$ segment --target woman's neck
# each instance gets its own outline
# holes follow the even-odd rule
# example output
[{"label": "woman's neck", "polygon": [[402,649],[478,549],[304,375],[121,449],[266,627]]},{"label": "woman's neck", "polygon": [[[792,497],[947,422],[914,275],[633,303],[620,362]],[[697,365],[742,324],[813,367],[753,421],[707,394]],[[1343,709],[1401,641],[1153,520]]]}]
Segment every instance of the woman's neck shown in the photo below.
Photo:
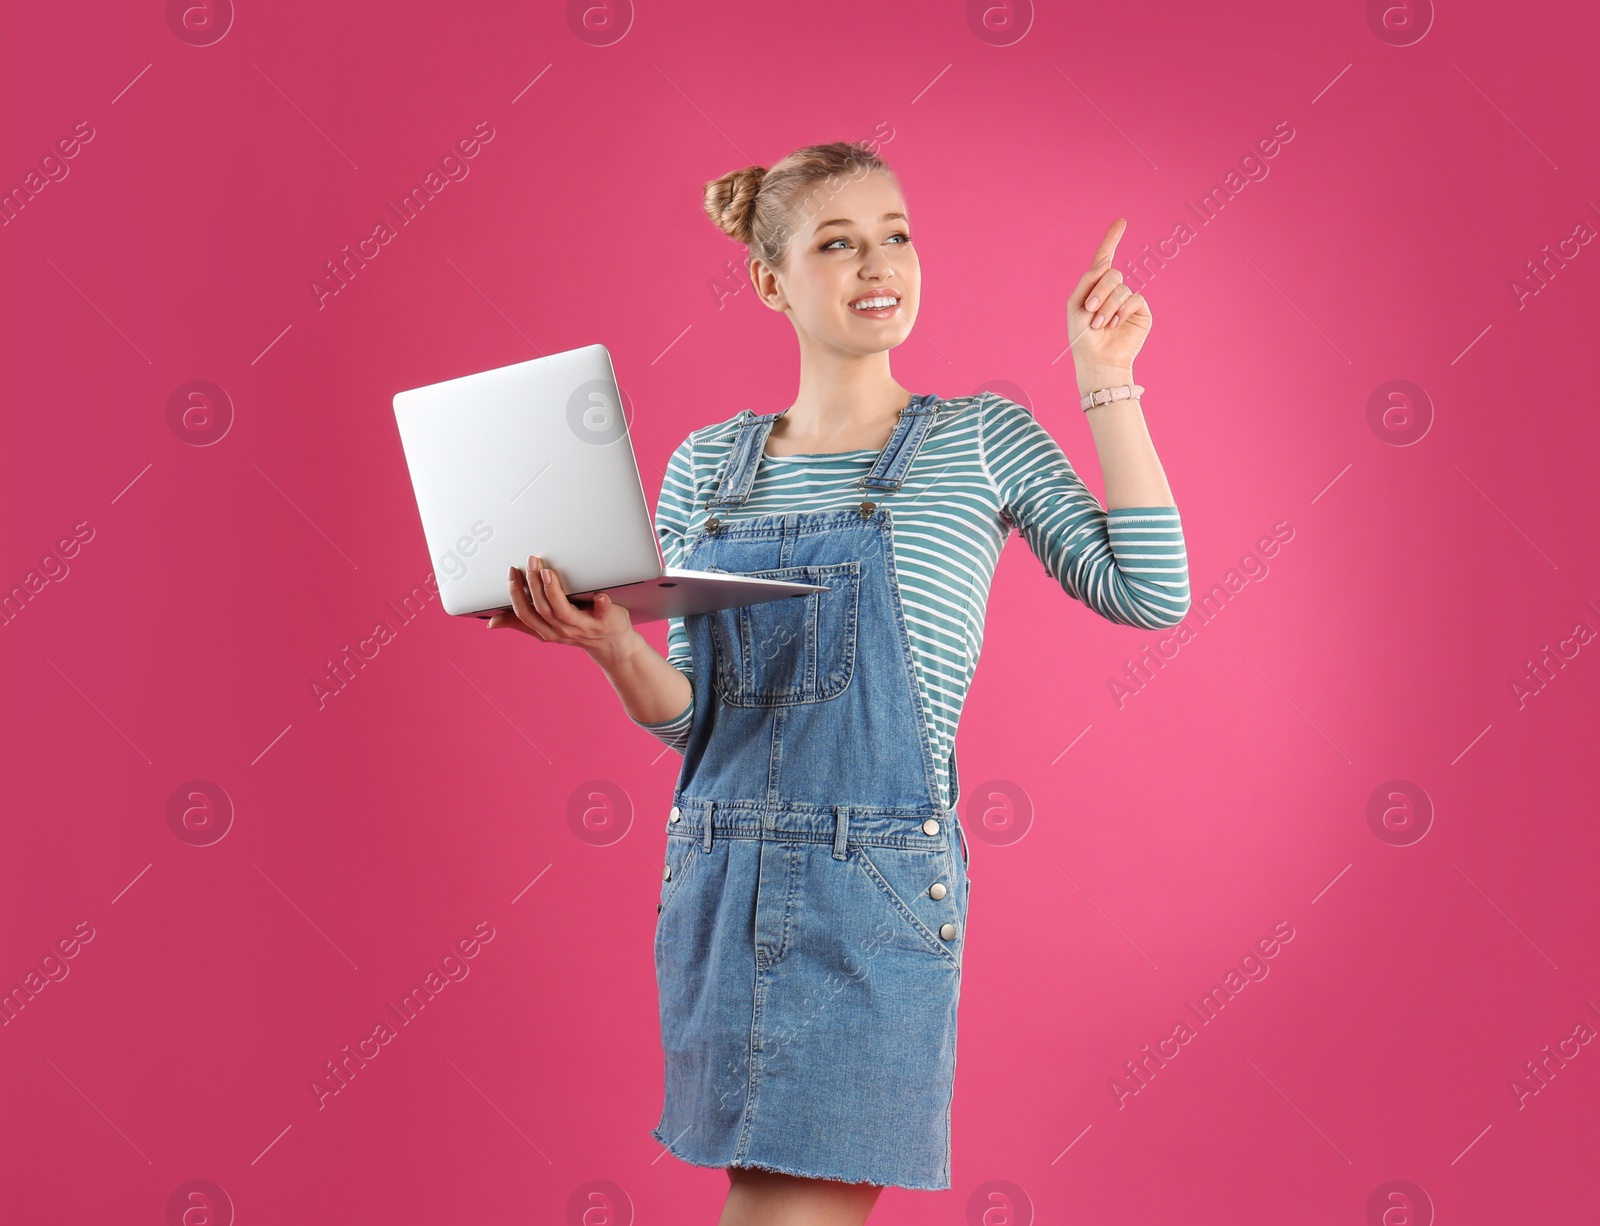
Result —
[{"label": "woman's neck", "polygon": [[889,389],[857,394],[843,393],[819,403],[804,396],[778,414],[769,431],[766,453],[771,455],[839,452],[864,449],[881,449],[892,435],[900,413],[912,400],[912,393],[895,383]]},{"label": "woman's neck", "polygon": [[887,443],[898,423],[900,413],[898,408],[891,416],[874,421],[850,422],[833,433],[825,435],[808,434],[785,428],[790,416],[790,410],[781,411],[769,430],[764,451],[769,456],[821,454],[832,454],[863,450],[881,450]]}]

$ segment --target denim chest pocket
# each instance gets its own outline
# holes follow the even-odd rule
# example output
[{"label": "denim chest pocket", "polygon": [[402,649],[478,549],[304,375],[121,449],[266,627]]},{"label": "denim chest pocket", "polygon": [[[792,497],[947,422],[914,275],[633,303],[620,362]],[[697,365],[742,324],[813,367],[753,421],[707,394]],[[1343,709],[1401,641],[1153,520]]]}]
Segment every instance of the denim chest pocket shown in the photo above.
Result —
[{"label": "denim chest pocket", "polygon": [[709,615],[716,660],[713,679],[721,701],[737,707],[777,707],[825,701],[843,692],[850,684],[855,664],[861,564],[858,559],[829,565],[805,565],[739,572],[754,577],[826,585],[826,591],[715,611]]}]

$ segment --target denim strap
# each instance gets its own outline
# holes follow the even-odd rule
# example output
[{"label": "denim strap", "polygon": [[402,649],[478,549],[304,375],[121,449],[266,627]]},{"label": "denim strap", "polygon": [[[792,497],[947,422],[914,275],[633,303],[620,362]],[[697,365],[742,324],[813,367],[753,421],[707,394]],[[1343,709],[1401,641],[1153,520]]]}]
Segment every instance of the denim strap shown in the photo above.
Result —
[{"label": "denim strap", "polygon": [[870,472],[858,480],[860,488],[882,492],[892,492],[899,489],[936,417],[936,396],[930,394],[913,400],[901,413],[895,430]]},{"label": "denim strap", "polygon": [[[869,472],[857,480],[858,488],[884,493],[899,489],[936,418],[938,397],[932,393],[913,399],[900,414],[894,431]],[[746,408],[738,417],[739,430],[728,458],[712,484],[713,492],[706,500],[706,507],[743,505],[750,493],[771,428],[780,414],[757,414]]]},{"label": "denim strap", "polygon": [[706,500],[707,507],[742,504],[748,496],[758,467],[765,440],[776,415],[758,415],[746,408],[739,416],[739,430],[726,463],[712,483],[714,491]]}]

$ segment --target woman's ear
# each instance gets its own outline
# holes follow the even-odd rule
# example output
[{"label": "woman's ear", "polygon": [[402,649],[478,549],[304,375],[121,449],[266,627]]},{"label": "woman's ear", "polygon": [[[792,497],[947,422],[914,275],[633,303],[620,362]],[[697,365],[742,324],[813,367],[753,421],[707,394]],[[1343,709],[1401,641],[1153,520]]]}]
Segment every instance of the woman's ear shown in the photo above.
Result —
[{"label": "woman's ear", "polygon": [[770,308],[781,312],[788,310],[788,305],[777,277],[760,258],[752,258],[750,268],[752,285],[761,301]]}]

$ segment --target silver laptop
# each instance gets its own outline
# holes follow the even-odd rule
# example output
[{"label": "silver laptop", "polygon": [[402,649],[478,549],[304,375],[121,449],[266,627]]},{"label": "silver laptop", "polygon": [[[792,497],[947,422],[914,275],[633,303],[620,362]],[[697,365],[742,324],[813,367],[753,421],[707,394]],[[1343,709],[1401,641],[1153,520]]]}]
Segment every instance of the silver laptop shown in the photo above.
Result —
[{"label": "silver laptop", "polygon": [[534,553],[555,571],[563,591],[573,603],[588,606],[601,589],[627,610],[634,623],[828,591],[826,586],[664,566],[608,352],[602,344],[592,345],[400,392],[392,403],[443,607],[448,614],[484,617],[510,610],[509,567],[525,569]]}]

